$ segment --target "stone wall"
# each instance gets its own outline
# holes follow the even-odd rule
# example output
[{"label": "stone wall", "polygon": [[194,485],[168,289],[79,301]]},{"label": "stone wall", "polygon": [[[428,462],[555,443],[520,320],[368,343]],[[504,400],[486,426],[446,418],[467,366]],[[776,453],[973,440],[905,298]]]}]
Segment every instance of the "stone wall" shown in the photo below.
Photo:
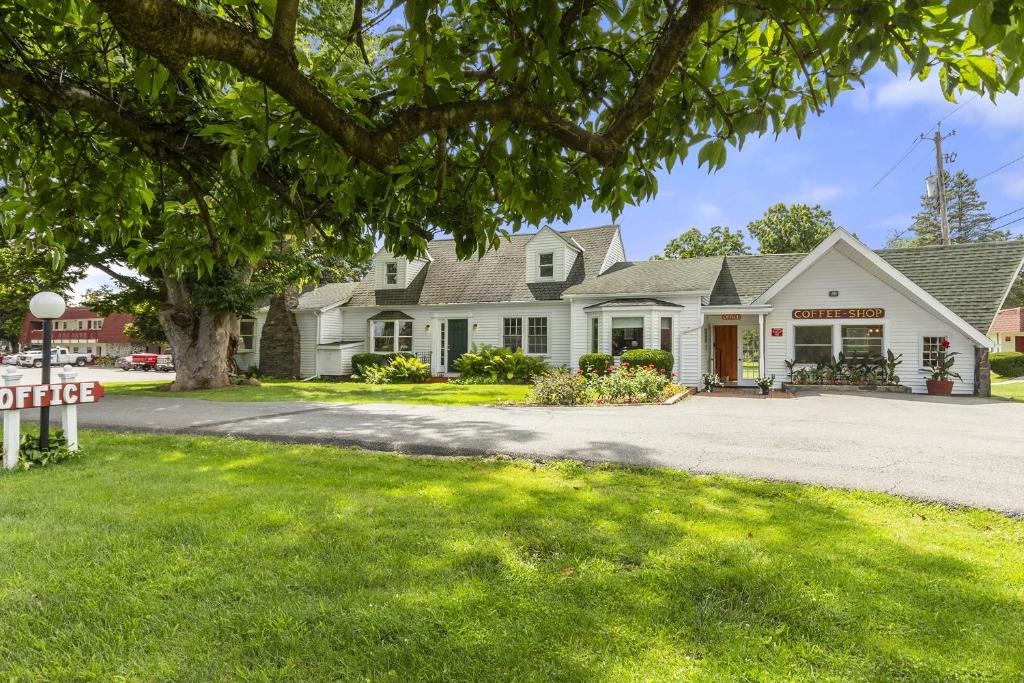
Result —
[{"label": "stone wall", "polygon": [[974,395],[982,397],[991,397],[991,381],[989,355],[989,349],[982,347],[975,347]]},{"label": "stone wall", "polygon": [[300,340],[298,328],[294,313],[298,298],[298,290],[291,287],[271,299],[267,316],[262,332],[260,343],[259,367],[261,374],[276,377],[295,377],[299,375],[299,362]]}]

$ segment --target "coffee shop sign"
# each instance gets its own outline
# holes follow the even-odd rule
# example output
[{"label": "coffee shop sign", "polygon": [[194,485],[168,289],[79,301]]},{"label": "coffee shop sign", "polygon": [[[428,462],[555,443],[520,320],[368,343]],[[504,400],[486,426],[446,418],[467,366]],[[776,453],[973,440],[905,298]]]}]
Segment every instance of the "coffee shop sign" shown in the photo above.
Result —
[{"label": "coffee shop sign", "polygon": [[802,320],[853,319],[878,319],[886,317],[884,308],[828,308],[826,309],[794,309],[792,312],[793,319]]}]

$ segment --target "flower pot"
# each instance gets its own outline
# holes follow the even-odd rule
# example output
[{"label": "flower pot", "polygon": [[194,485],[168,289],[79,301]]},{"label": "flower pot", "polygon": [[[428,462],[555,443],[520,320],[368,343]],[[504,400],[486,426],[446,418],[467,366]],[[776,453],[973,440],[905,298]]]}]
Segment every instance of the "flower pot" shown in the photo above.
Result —
[{"label": "flower pot", "polygon": [[926,380],[927,391],[929,395],[951,395],[954,383],[952,380]]}]

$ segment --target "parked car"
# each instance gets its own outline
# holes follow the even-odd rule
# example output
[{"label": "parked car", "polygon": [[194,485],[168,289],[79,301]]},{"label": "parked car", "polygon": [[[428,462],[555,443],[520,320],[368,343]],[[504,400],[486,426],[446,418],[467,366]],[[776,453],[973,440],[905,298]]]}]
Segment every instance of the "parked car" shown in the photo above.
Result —
[{"label": "parked car", "polygon": [[3,365],[17,365],[18,361],[18,353],[8,353],[3,356],[2,361],[0,361]]},{"label": "parked car", "polygon": [[170,372],[174,371],[173,357],[170,355],[147,353],[139,353],[119,358],[114,366],[125,371],[133,370]]},{"label": "parked car", "polygon": [[[66,365],[74,365],[80,367],[84,366],[92,360],[92,354],[72,352],[66,348],[62,347],[51,348],[51,365],[55,367]],[[36,350],[19,354],[19,359],[18,364],[22,366],[40,368],[43,364],[43,351]]]}]

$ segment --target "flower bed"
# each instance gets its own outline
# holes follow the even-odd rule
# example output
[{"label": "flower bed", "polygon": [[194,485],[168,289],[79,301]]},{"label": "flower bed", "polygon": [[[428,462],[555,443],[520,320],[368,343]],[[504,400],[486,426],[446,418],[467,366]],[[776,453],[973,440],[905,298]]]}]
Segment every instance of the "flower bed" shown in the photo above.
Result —
[{"label": "flower bed", "polygon": [[628,363],[616,366],[610,366],[606,372],[586,372],[581,369],[574,373],[564,370],[554,370],[546,372],[537,377],[527,401],[542,405],[564,405],[647,404],[666,403],[686,390],[672,382],[675,373],[670,374],[657,369],[651,365],[633,366]]}]

